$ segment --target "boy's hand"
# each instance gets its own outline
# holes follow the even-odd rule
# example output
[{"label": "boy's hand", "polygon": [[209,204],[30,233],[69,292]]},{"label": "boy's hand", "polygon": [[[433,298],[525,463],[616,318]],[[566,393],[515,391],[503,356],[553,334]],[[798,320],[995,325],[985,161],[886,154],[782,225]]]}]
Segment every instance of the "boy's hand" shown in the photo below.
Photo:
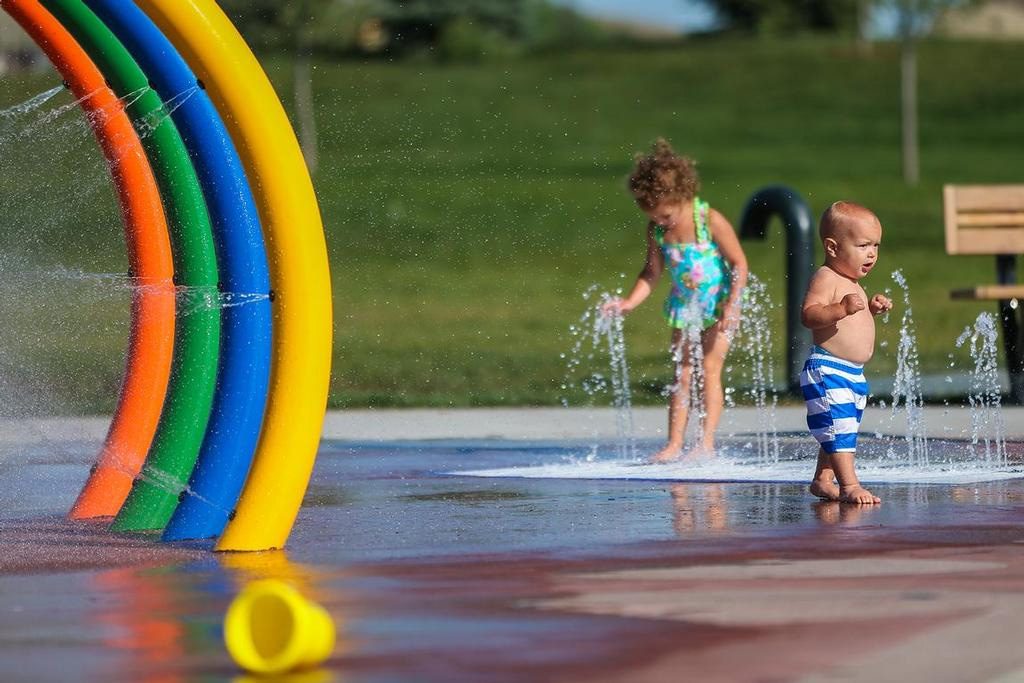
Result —
[{"label": "boy's hand", "polygon": [[881,294],[876,294],[871,299],[869,303],[869,310],[874,315],[878,315],[892,309],[893,305],[892,301],[887,297]]},{"label": "boy's hand", "polygon": [[863,298],[858,293],[849,293],[843,297],[841,301],[839,302],[845,313],[848,316],[864,309],[865,305]]}]

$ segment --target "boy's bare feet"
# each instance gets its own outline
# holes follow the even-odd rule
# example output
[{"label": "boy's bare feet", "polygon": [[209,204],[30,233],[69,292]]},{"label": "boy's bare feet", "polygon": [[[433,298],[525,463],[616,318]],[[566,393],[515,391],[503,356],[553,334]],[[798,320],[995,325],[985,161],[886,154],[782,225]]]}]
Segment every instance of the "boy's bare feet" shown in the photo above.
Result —
[{"label": "boy's bare feet", "polygon": [[881,503],[880,499],[869,491],[858,484],[846,486],[840,487],[839,501],[844,503],[861,504],[871,505]]},{"label": "boy's bare feet", "polygon": [[840,487],[832,481],[816,479],[809,484],[808,491],[817,497],[827,501],[838,501],[840,498]]},{"label": "boy's bare feet", "polygon": [[649,463],[667,463],[678,459],[682,454],[682,444],[667,443],[667,445],[649,458]]}]

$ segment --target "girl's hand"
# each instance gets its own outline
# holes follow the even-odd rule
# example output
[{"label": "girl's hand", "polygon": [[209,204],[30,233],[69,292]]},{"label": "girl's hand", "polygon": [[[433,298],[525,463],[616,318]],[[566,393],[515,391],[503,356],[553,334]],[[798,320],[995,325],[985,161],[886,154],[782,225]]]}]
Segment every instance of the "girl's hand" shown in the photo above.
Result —
[{"label": "girl's hand", "polygon": [[620,298],[613,298],[601,305],[601,314],[606,317],[626,314],[630,309],[625,304],[624,300]]},{"label": "girl's hand", "polygon": [[893,305],[892,301],[887,297],[881,294],[875,294],[869,302],[869,310],[874,315],[878,315],[892,309]]},{"label": "girl's hand", "polygon": [[730,335],[735,333],[738,329],[740,324],[740,317],[741,311],[739,303],[734,301],[728,301],[724,308],[721,323],[722,330]]}]

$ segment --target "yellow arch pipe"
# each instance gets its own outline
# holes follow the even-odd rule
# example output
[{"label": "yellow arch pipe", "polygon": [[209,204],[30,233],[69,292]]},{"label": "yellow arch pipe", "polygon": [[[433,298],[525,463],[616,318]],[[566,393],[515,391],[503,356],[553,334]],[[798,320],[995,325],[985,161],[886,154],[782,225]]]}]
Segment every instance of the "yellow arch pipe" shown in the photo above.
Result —
[{"label": "yellow arch pipe", "polygon": [[261,434],[249,475],[233,517],[216,545],[216,550],[249,551],[283,547],[299,510],[312,470],[322,428],[329,386],[332,337],[332,312],[328,261],[322,223],[312,183],[295,135],[272,85],[241,36],[213,0],[138,0],[138,4],[171,40],[201,80],[230,131],[253,189],[267,244],[273,299],[273,351],[268,402]]}]

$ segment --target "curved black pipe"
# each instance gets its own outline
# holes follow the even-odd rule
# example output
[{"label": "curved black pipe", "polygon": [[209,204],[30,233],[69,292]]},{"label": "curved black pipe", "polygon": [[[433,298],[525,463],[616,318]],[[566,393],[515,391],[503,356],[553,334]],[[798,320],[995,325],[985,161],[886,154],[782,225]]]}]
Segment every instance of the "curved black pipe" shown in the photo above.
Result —
[{"label": "curved black pipe", "polygon": [[810,330],[801,324],[800,316],[803,299],[812,273],[814,256],[813,227],[814,222],[809,207],[800,194],[791,188],[781,185],[763,187],[752,195],[744,208],[739,222],[741,238],[764,239],[770,219],[777,214],[783,222],[786,238],[786,316],[788,388],[793,392],[799,392],[799,375],[812,343]]}]

